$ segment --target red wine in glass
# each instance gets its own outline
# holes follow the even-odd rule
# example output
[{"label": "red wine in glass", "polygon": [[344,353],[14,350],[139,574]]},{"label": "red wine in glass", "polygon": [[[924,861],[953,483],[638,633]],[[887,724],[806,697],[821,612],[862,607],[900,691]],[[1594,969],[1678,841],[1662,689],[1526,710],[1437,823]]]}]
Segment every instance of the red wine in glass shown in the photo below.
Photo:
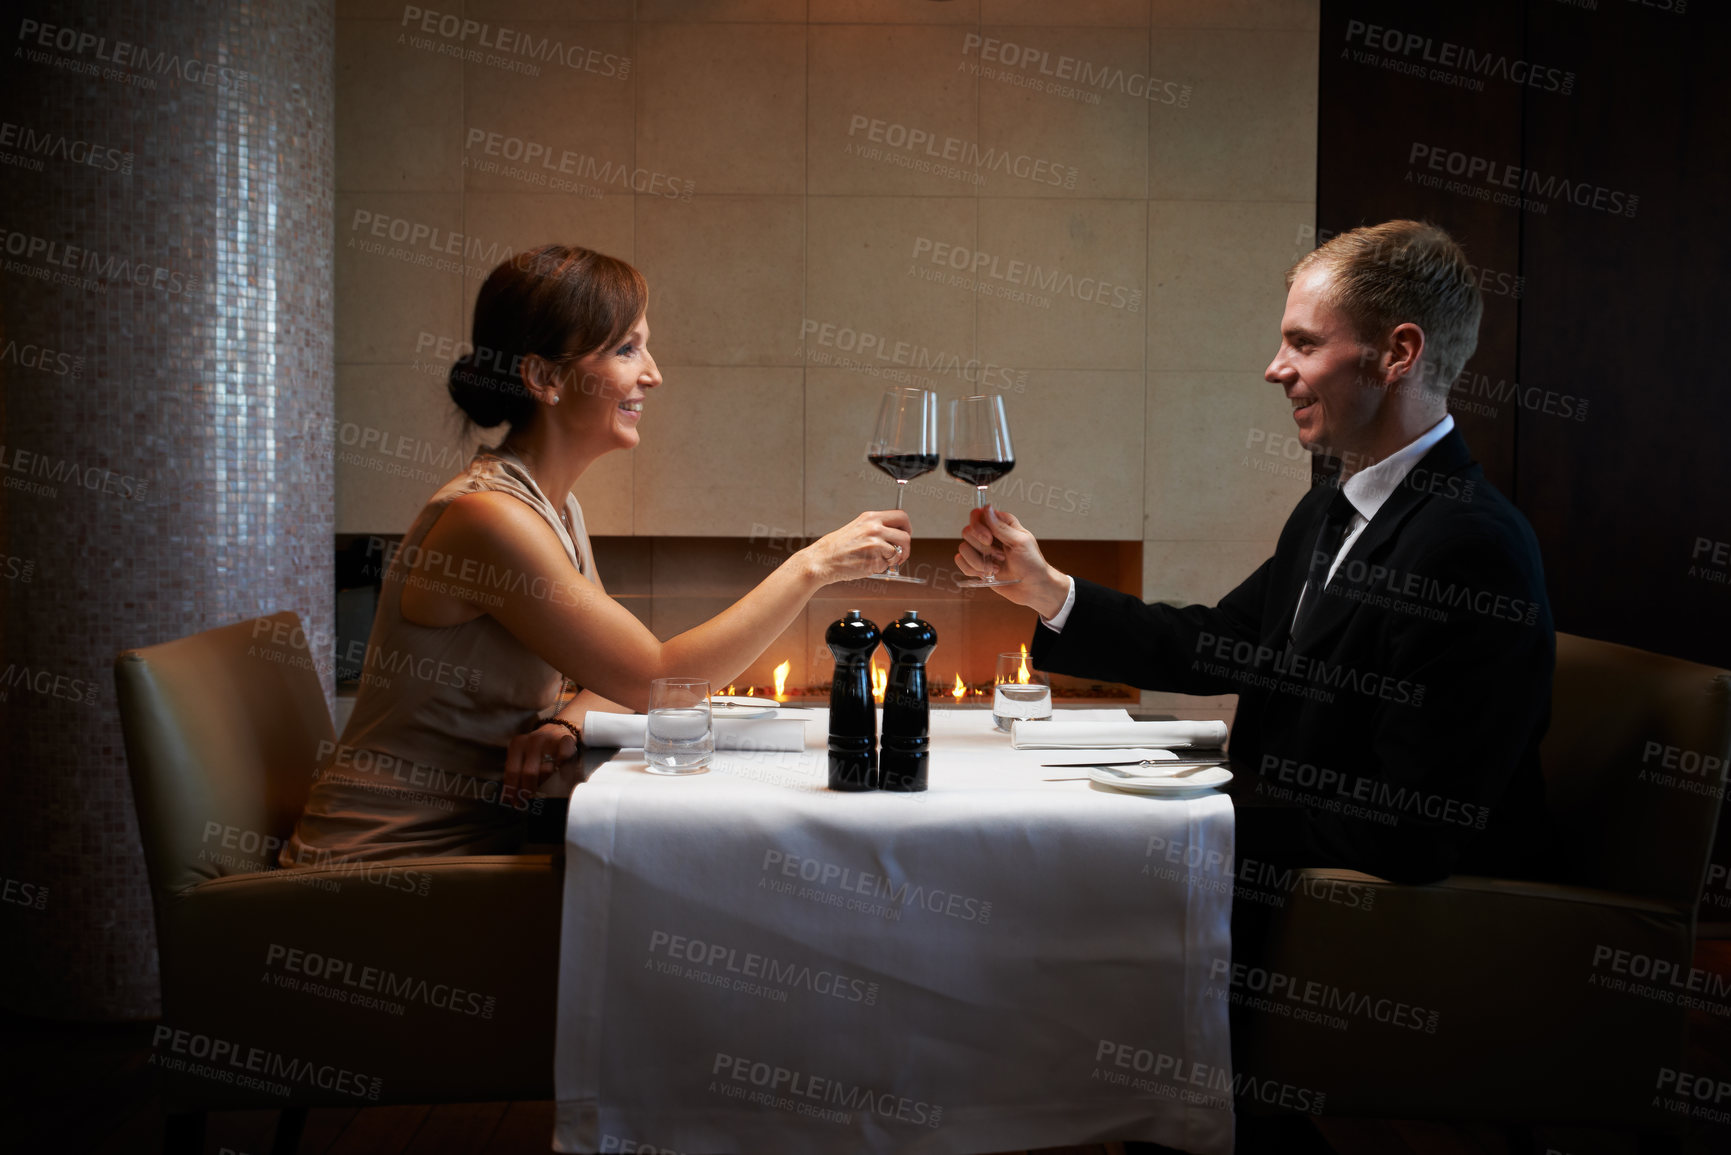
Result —
[{"label": "red wine in glass", "polygon": [[[986,487],[1010,472],[1016,464],[1002,398],[997,395],[979,395],[951,401],[949,409],[950,425],[945,457],[946,473],[977,488],[975,509],[984,507]],[[957,587],[979,588],[1018,584],[1019,579],[1000,579],[990,572],[985,578],[957,580]]]},{"label": "red wine in glass", "polygon": [[[867,447],[867,460],[897,482],[897,510],[903,509],[903,492],[908,482],[936,469],[939,463],[937,448],[937,399],[934,393],[918,387],[896,387],[886,391],[881,401],[874,434]],[[926,584],[926,579],[900,574],[900,557],[883,573],[868,575],[879,580]]]}]

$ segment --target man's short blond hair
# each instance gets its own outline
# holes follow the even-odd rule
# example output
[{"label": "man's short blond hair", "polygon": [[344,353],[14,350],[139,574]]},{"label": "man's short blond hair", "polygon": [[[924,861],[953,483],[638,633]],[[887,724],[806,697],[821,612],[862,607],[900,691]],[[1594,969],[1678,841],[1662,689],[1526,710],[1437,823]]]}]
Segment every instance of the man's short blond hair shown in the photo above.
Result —
[{"label": "man's short blond hair", "polygon": [[1393,220],[1340,233],[1300,259],[1286,273],[1286,285],[1313,268],[1324,268],[1331,274],[1324,300],[1346,315],[1363,343],[1378,343],[1397,325],[1411,322],[1423,330],[1426,340],[1420,385],[1445,395],[1476,348],[1483,304],[1472,268],[1459,244],[1442,228],[1424,221]]}]

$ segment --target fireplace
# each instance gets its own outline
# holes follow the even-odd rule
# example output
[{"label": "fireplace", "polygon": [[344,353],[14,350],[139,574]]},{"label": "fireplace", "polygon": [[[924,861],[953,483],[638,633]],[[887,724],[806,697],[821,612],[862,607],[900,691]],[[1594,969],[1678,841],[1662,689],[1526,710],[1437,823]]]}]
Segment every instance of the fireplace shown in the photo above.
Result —
[{"label": "fireplace", "polygon": [[[808,704],[827,702],[834,662],[823,641],[827,626],[852,608],[882,627],[912,608],[933,625],[940,640],[928,663],[928,684],[935,703],[989,707],[997,654],[1017,650],[1029,641],[1035,614],[989,591],[957,588],[953,540],[917,541],[902,571],[931,580],[928,586],[863,580],[827,587],[732,685],[715,689]],[[668,638],[715,615],[758,583],[807,541],[768,533],[751,538],[648,537],[593,537],[592,544],[604,587],[658,636]],[[370,629],[383,543],[396,538],[338,535],[338,680],[351,690]],[[1041,549],[1057,567],[1118,589],[1141,592],[1141,542],[1097,541],[1044,541]],[[1053,697],[1062,703],[1137,707],[1140,695],[1131,687],[1054,675]],[[880,647],[873,666],[879,680],[887,674],[888,654]]]}]

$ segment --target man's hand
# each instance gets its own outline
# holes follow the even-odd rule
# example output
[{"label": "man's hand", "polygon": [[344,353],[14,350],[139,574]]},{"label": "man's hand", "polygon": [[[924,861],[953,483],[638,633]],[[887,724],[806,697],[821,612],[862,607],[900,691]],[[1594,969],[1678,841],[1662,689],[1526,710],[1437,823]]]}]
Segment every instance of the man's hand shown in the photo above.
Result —
[{"label": "man's hand", "polygon": [[1019,584],[993,588],[1008,600],[1034,609],[1043,618],[1049,618],[1061,611],[1068,594],[1068,577],[1046,562],[1033,535],[1011,514],[1000,513],[989,505],[971,512],[968,525],[962,531],[962,543],[956,555],[956,563],[964,573],[974,577],[983,577],[991,573],[1018,580]]}]

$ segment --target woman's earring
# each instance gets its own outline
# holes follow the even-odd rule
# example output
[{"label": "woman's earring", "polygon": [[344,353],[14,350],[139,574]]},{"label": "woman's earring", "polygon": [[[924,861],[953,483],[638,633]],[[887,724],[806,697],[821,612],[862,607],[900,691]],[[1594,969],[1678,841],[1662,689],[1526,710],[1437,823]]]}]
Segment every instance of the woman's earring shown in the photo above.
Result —
[{"label": "woman's earring", "polygon": [[555,392],[550,398],[548,403],[551,405],[557,405],[559,401],[559,395]]}]

